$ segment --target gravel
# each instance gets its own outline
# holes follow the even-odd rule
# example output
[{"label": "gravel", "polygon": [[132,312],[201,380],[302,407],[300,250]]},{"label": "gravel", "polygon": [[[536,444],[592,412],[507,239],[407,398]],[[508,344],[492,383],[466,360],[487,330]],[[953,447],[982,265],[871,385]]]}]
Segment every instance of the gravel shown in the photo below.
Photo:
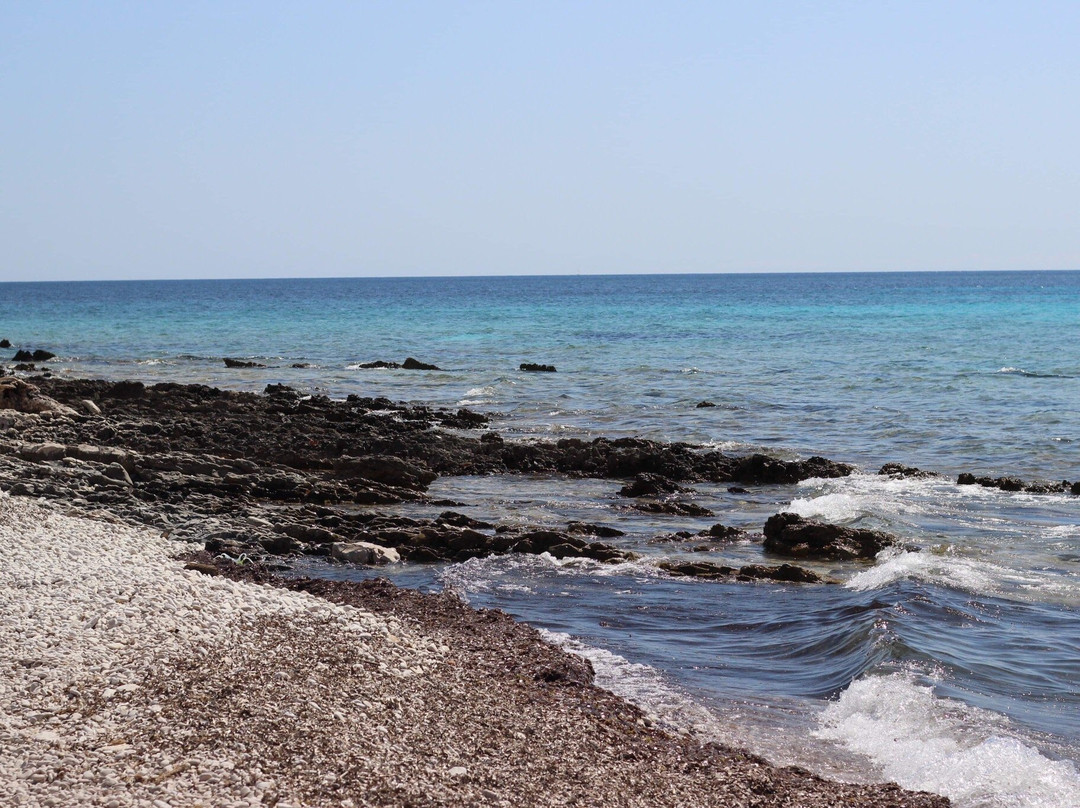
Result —
[{"label": "gravel", "polygon": [[448,596],[426,596],[379,584],[237,580],[239,573],[204,575],[174,558],[184,547],[154,532],[107,521],[60,515],[29,499],[0,496],[0,791],[6,804],[18,806],[185,806],[538,805],[944,806],[947,800],[884,786],[831,784],[798,769],[778,769],[747,753],[669,735],[649,725],[639,710],[591,684],[588,666],[541,642],[536,632],[498,613],[474,611]]}]

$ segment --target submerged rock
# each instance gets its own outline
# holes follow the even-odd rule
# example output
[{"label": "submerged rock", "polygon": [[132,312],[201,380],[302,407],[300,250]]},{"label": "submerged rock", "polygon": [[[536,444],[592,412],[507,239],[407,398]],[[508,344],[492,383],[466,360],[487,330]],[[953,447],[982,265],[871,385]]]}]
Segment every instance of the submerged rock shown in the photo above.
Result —
[{"label": "submerged rock", "polygon": [[707,517],[715,515],[713,511],[693,503],[678,501],[655,501],[636,503],[631,507],[644,513],[699,517]]},{"label": "submerged rock", "polygon": [[713,408],[717,406],[713,401],[704,400],[696,404],[696,408]]},{"label": "submerged rock", "polygon": [[878,474],[884,476],[889,476],[895,479],[927,479],[942,476],[936,472],[926,471],[918,468],[897,463],[887,463],[881,467]]},{"label": "submerged rock", "polygon": [[437,365],[431,364],[421,362],[411,357],[407,357],[401,365],[401,369],[412,370],[436,371],[441,370]]},{"label": "submerged rock", "polygon": [[830,560],[872,559],[883,549],[896,543],[895,537],[880,531],[850,528],[806,519],[794,513],[785,512],[769,517],[764,528],[764,549],[768,552],[795,558]]},{"label": "submerged rock", "polygon": [[226,367],[239,369],[244,368],[264,368],[267,366],[258,362],[229,358],[224,358],[223,361]]},{"label": "submerged rock", "polygon": [[756,580],[769,580],[779,582],[808,583],[819,583],[825,580],[814,572],[794,565],[784,564],[777,566],[755,565],[746,565],[739,568],[707,562],[665,562],[658,564],[659,568],[675,576],[700,578],[712,580],[732,578],[743,581]]},{"label": "submerged rock", "polygon": [[1063,493],[1067,491],[1074,494],[1080,494],[1080,483],[1071,483],[1066,480],[1058,482],[1034,482],[1028,483],[1017,477],[1007,476],[992,478],[987,476],[977,477],[969,472],[958,475],[957,485],[979,485],[983,487],[996,488],[1008,492],[1019,492],[1043,494],[1052,493]]},{"label": "submerged rock", "polygon": [[547,364],[526,363],[522,363],[518,366],[520,371],[531,372],[546,372],[553,373],[557,371],[555,366]]}]

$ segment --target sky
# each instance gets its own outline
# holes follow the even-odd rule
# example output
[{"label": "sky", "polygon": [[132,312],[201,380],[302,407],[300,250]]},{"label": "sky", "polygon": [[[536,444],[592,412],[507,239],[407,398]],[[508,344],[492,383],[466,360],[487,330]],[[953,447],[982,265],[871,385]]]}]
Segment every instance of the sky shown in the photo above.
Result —
[{"label": "sky", "polygon": [[0,1],[0,280],[705,272],[1080,269],[1080,3],[1072,2],[609,2],[322,2],[44,3]]}]

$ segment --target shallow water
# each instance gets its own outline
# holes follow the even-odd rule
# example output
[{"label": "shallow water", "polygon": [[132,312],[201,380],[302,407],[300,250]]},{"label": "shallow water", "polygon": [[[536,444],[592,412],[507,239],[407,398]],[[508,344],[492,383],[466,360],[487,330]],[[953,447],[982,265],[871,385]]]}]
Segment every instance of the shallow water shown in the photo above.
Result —
[{"label": "shallow water", "polygon": [[[1080,273],[520,278],[0,285],[4,335],[17,344],[57,351],[54,372],[111,378],[193,381],[254,390],[279,381],[336,395],[374,395],[489,411],[504,437],[636,435],[793,457],[816,453],[859,464],[862,474],[730,493],[725,486],[696,485],[695,501],[717,512],[711,520],[649,516],[626,509],[614,481],[492,477],[440,479],[430,489],[475,517],[558,526],[572,520],[599,522],[627,531],[616,543],[644,554],[641,562],[618,565],[512,557],[388,571],[401,584],[454,589],[476,605],[504,608],[593,660],[601,683],[634,699],[668,723],[842,778],[885,778],[946,794],[962,806],[1080,806],[1080,499],[1072,496],[1020,494],[953,484],[959,471],[1055,480],[1080,476]],[[769,515],[781,511],[894,532],[919,550],[885,552],[873,563],[815,565],[836,585],[789,586],[677,580],[656,570],[657,559],[674,556],[744,564],[762,561],[759,531]],[[750,537],[701,554],[679,544],[651,544],[657,534],[702,529],[716,522],[747,528]],[[359,362],[410,356],[447,368],[445,372],[359,370]],[[890,460],[943,472],[946,478],[896,481],[873,473]],[[226,370],[222,356],[255,359],[273,368]],[[520,373],[524,361],[556,364],[556,374]],[[440,508],[403,504],[398,511],[433,516]],[[319,565],[318,574],[370,574]]]}]

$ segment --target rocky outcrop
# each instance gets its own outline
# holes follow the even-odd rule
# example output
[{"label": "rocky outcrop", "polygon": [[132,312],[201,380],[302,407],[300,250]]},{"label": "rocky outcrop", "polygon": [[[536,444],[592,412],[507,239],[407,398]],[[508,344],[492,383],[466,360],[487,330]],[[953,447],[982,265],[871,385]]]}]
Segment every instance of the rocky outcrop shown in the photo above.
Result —
[{"label": "rocky outcrop", "polygon": [[942,476],[937,473],[920,469],[916,467],[908,466],[898,463],[887,463],[881,467],[878,473],[879,475],[891,477],[895,479],[929,479]]},{"label": "rocky outcrop", "polygon": [[755,454],[737,461],[731,480],[747,483],[766,484],[789,484],[812,478],[834,478],[847,476],[854,472],[854,466],[829,460],[819,456],[813,456],[806,460],[794,461],[786,461],[761,454]]},{"label": "rocky outcrop", "polygon": [[659,568],[673,576],[702,578],[710,580],[731,579],[746,581],[753,580],[767,580],[777,582],[808,583],[819,583],[825,581],[820,576],[809,570],[797,566],[786,564],[777,566],[755,565],[746,565],[738,568],[706,562],[674,562],[666,561],[659,564]]},{"label": "rocky outcrop", "polygon": [[243,360],[232,358],[224,358],[223,361],[227,368],[241,369],[246,368],[266,368],[266,365],[253,361]]},{"label": "rocky outcrop", "polygon": [[696,408],[713,408],[717,406],[713,401],[704,400],[696,404]]},{"label": "rocky outcrop", "polygon": [[557,372],[555,365],[530,363],[522,363],[518,366],[520,371],[529,372],[545,372],[552,373]]},{"label": "rocky outcrop", "polygon": [[10,409],[25,413],[53,413],[66,416],[74,416],[78,413],[71,407],[65,405],[42,393],[37,386],[21,379],[13,377],[1,377],[0,382],[0,409]]},{"label": "rocky outcrop", "polygon": [[434,364],[432,364],[421,362],[412,357],[408,357],[404,361],[401,366],[402,369],[409,370],[437,371],[442,369]]},{"label": "rocky outcrop", "polygon": [[637,475],[634,480],[623,487],[619,492],[621,496],[634,498],[643,497],[662,497],[672,494],[684,492],[689,490],[674,481],[661,475],[644,472]]},{"label": "rocky outcrop", "polygon": [[978,485],[984,487],[996,488],[1008,492],[1019,492],[1040,494],[1069,492],[1080,495],[1080,482],[1071,483],[1067,480],[1056,482],[1037,481],[1033,482],[1027,482],[1017,477],[1007,476],[993,478],[986,476],[976,476],[970,473],[959,474],[957,481],[957,485]]},{"label": "rocky outcrop", "polygon": [[837,560],[872,559],[882,550],[896,543],[896,538],[884,532],[846,527],[806,519],[796,514],[784,512],[770,517],[764,527],[764,549],[773,554],[802,559]]}]

